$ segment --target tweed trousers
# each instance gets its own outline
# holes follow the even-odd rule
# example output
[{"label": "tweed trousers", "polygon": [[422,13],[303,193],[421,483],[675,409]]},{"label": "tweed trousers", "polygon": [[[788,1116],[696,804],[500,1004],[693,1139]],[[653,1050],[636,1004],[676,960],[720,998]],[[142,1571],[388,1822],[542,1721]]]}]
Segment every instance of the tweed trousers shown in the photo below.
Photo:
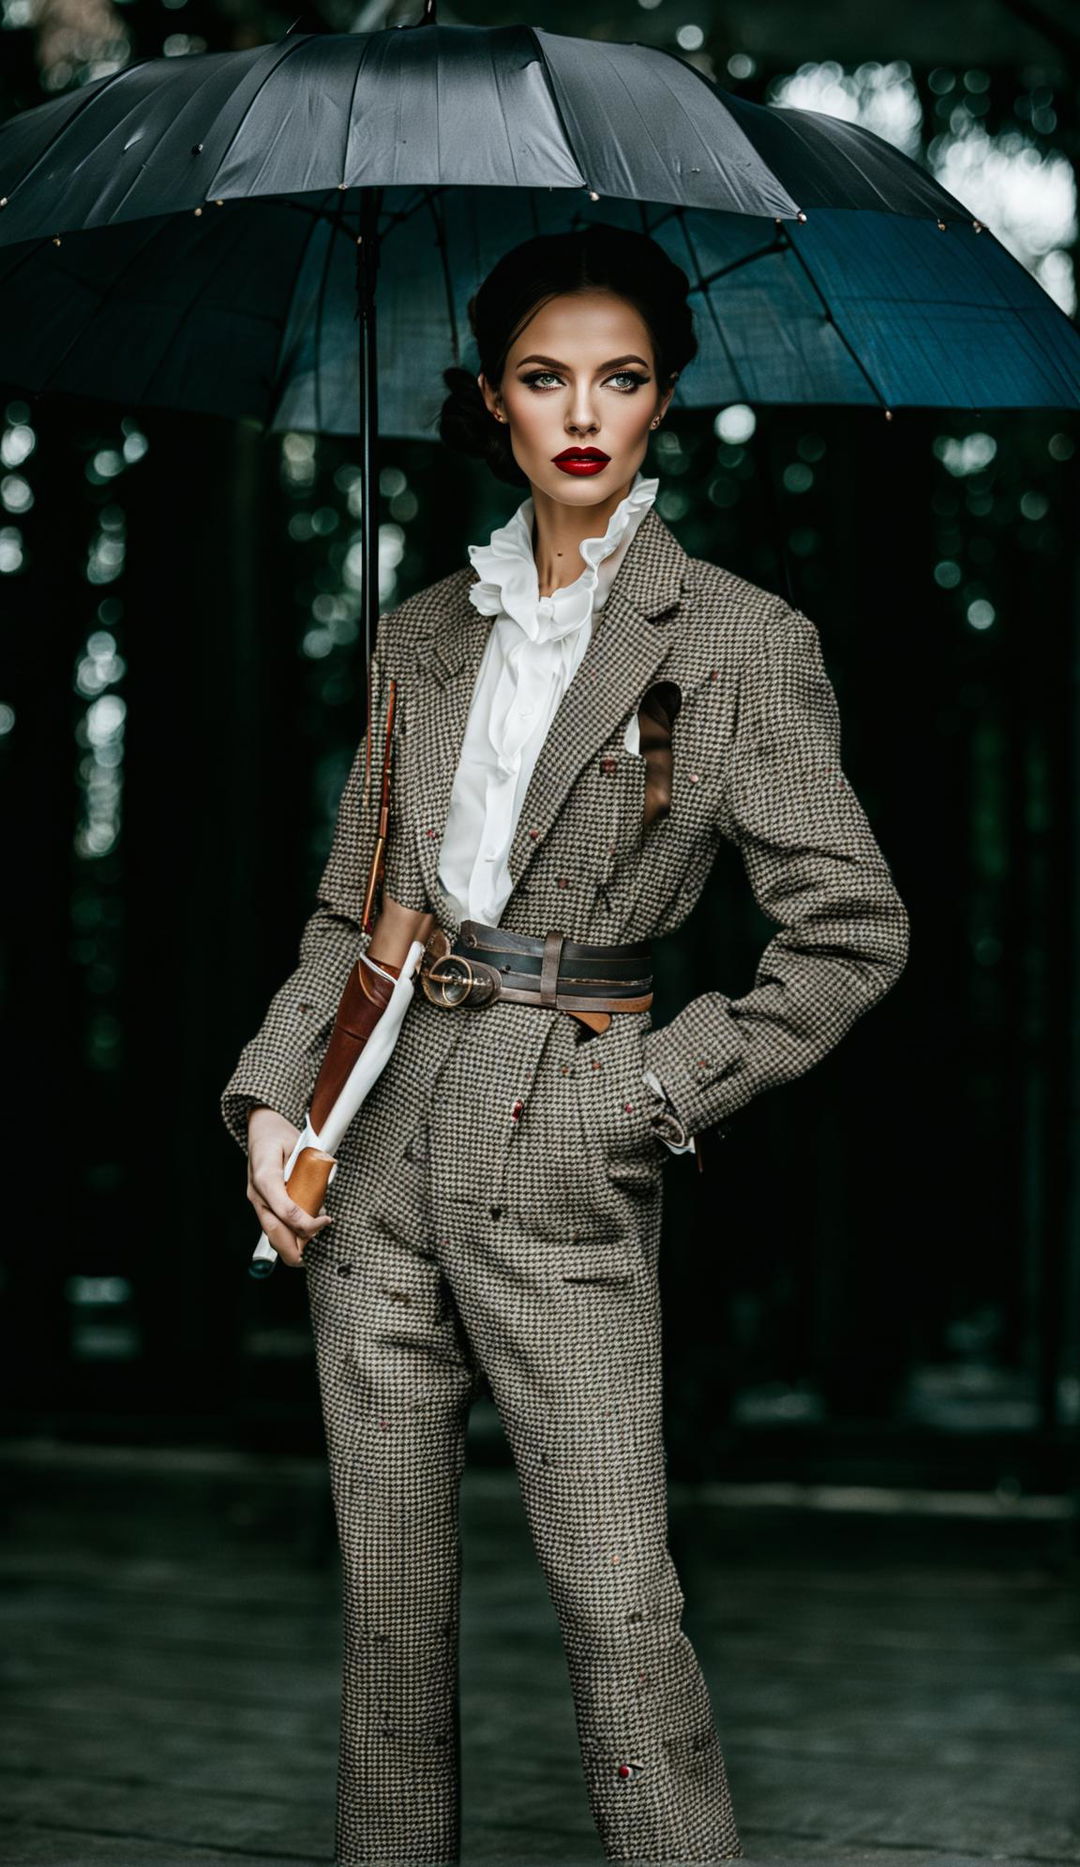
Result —
[{"label": "tweed trousers", "polygon": [[[326,1197],[336,1223],[308,1245],[306,1273],[343,1566],[345,1626],[336,1857],[341,1864],[457,1861],[460,1850],[458,1643],[461,1562],[457,1506],[469,1405],[486,1379],[509,1441],[533,1540],[562,1632],[589,1803],[607,1859],[717,1861],[741,1856],[722,1754],[703,1676],[681,1624],[683,1597],[668,1548],[658,1283],[663,1145],[648,1130],[637,1092],[647,1014],[622,1014],[598,1037],[561,1012],[508,1004],[446,1012],[419,999],[409,1007],[395,1053],[357,1119],[358,1133]],[[514,1120],[507,1112],[524,1085],[524,1111]]]}]

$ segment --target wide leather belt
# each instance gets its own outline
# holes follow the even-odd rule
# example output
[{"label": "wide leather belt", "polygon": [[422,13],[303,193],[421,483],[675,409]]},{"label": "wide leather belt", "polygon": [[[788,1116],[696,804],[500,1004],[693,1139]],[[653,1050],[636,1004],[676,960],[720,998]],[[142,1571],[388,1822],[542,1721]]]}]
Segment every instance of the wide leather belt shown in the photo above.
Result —
[{"label": "wide leather belt", "polygon": [[606,945],[570,941],[557,929],[540,936],[524,935],[466,919],[454,941],[440,928],[430,935],[417,977],[419,987],[431,1002],[444,1008],[487,1005],[497,1000],[589,1013],[634,1012],[648,1009],[652,1001],[652,947],[650,941]]}]

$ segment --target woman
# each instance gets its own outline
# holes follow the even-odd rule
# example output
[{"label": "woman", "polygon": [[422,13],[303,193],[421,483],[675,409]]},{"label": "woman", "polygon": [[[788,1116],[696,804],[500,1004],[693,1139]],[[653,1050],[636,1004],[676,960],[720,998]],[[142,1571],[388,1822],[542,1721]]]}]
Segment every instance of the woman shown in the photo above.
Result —
[{"label": "woman", "polygon": [[[346,1633],[337,1830],[340,1863],[458,1859],[458,1492],[468,1408],[482,1385],[494,1396],[513,1453],[528,1518],[564,1638],[590,1806],[608,1859],[716,1861],[742,1855],[705,1681],[681,1626],[682,1594],[667,1546],[657,1269],[663,1164],[765,1088],[806,1071],[896,979],[906,959],[907,917],[867,821],[840,768],[838,714],[813,624],[777,597],[682,549],[657,514],[641,461],[695,348],[685,274],[647,237],[603,226],[530,240],[501,259],[469,305],[481,372],[449,371],[441,434],[530,495],[463,567],[380,620],[372,717],[381,732],[389,675],[398,681],[393,815],[381,913],[369,942],[358,927],[376,816],[358,752],[296,971],[279,991],[223,1094],[224,1117],[249,1154],[249,1199],[284,1262],[305,1263],[344,1572]],[[470,959],[481,986],[462,1004],[440,1004],[432,975],[409,1006],[391,1057],[348,1133],[321,1218],[292,1203],[282,1179],[348,972],[360,956],[394,976],[415,938]],[[651,1026],[651,942],[686,920],[723,838],[738,845],[758,904],[780,925],[744,998],[707,990],[661,1029]]]}]

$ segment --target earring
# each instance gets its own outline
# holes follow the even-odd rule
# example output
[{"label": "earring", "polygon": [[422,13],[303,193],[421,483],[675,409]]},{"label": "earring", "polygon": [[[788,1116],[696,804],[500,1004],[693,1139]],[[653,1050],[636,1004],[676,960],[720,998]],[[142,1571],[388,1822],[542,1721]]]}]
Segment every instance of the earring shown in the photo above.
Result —
[{"label": "earring", "polygon": [[655,418],[649,426],[653,429],[658,428],[661,424],[661,418]]}]

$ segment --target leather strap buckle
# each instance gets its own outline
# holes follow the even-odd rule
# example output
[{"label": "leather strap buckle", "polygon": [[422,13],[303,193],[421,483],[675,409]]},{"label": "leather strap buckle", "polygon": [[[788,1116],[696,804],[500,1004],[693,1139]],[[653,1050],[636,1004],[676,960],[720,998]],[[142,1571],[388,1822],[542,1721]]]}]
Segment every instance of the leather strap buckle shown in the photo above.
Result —
[{"label": "leather strap buckle", "polygon": [[480,1005],[491,1002],[499,996],[501,985],[499,974],[485,963],[451,952],[449,939],[442,930],[436,930],[429,939],[426,949],[429,963],[420,967],[420,983],[425,996],[433,1003],[445,1009],[465,1004]]},{"label": "leather strap buckle", "polygon": [[558,1001],[558,983],[565,935],[560,931],[551,929],[545,935],[543,948],[539,988],[540,992],[539,1001],[541,1006],[557,1007]]}]

